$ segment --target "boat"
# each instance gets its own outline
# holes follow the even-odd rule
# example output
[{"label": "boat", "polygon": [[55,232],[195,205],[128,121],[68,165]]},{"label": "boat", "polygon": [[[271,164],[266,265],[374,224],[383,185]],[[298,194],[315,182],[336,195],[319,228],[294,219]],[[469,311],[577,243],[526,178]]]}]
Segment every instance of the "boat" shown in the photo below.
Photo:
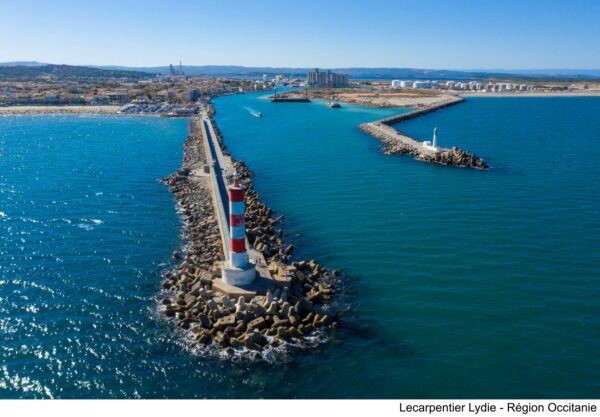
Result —
[{"label": "boat", "polygon": [[270,97],[271,102],[277,103],[286,102],[290,103],[295,102],[310,102],[312,101],[308,98],[304,96],[293,95],[283,96],[274,95]]},{"label": "boat", "polygon": [[263,117],[263,114],[260,112],[251,112],[252,115],[256,117],[261,118]]},{"label": "boat", "polygon": [[331,100],[334,99],[335,99],[335,95],[331,93],[330,92],[328,100],[327,105],[329,108],[341,108],[341,105],[337,102]]}]

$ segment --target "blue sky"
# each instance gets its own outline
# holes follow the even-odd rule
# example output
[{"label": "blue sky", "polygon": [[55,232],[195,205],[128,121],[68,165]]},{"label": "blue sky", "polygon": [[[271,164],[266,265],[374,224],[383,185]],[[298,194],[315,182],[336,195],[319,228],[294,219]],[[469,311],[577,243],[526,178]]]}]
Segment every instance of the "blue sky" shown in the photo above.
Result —
[{"label": "blue sky", "polygon": [[501,0],[410,0],[303,0],[295,2],[263,0],[240,1],[228,0],[119,0],[72,1],[62,0],[0,0],[0,62],[31,60],[54,63],[143,66],[164,65],[182,60],[186,65],[221,65],[318,67],[399,67],[465,69],[518,69],[575,68],[600,69],[600,0]]}]

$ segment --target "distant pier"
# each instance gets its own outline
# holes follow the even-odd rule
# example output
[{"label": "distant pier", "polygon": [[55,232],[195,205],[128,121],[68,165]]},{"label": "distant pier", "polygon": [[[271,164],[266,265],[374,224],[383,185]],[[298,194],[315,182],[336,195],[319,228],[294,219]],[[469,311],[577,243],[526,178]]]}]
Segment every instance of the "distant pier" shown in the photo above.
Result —
[{"label": "distant pier", "polygon": [[301,96],[285,97],[287,96],[280,97],[276,96],[272,96],[271,98],[271,102],[312,102],[309,98]]},{"label": "distant pier", "polygon": [[405,113],[392,116],[372,122],[360,124],[359,128],[384,143],[384,152],[388,154],[405,155],[412,155],[418,160],[437,164],[485,169],[489,166],[480,158],[470,153],[455,147],[451,148],[444,148],[433,145],[429,142],[420,142],[390,126],[463,102],[463,98],[450,96],[447,100]]},{"label": "distant pier", "polygon": [[311,102],[306,91],[304,94],[300,93],[297,91],[291,91],[293,92],[274,93],[270,98],[271,102],[280,103],[286,103],[284,102],[293,103],[307,103]]}]

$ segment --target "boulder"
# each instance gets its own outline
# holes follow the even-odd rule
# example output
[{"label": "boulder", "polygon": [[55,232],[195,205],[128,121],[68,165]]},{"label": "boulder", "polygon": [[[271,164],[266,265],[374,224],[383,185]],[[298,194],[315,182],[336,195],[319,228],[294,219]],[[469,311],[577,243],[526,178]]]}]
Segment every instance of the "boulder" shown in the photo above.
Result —
[{"label": "boulder", "polygon": [[238,321],[234,329],[235,334],[236,333],[241,333],[245,331],[246,329],[246,323],[242,321],[239,322]]},{"label": "boulder", "polygon": [[285,328],[283,327],[279,327],[277,330],[277,337],[284,340],[288,338],[288,333],[287,333]]},{"label": "boulder", "polygon": [[217,320],[213,327],[216,329],[220,330],[225,328],[229,326],[235,325],[236,321],[235,315],[227,315],[229,316],[222,317]]},{"label": "boulder", "polygon": [[197,315],[197,318],[200,325],[201,326],[204,328],[209,328],[211,324],[211,323],[209,319],[205,314],[201,313]]},{"label": "boulder", "polygon": [[224,306],[231,309],[235,308],[235,304],[234,303],[229,297],[225,296],[222,298],[222,302]]},{"label": "boulder", "polygon": [[266,292],[264,304],[265,306],[269,306],[272,303],[274,298],[273,295],[270,290]]},{"label": "boulder", "polygon": [[289,322],[287,319],[282,319],[278,316],[273,316],[273,327],[277,327],[286,326],[290,323]]},{"label": "boulder", "polygon": [[266,327],[266,323],[264,318],[263,317],[259,317],[257,318],[252,320],[248,323],[247,328],[249,330],[260,330]]},{"label": "boulder", "polygon": [[215,311],[219,309],[219,307],[217,303],[213,300],[212,299],[207,302],[207,304],[208,308],[213,311]]},{"label": "boulder", "polygon": [[240,296],[236,304],[235,305],[235,309],[236,313],[245,311],[246,307],[246,303],[244,297],[242,296]]},{"label": "boulder", "polygon": [[278,308],[277,309],[278,305],[276,302],[271,302],[271,303],[268,308],[267,307],[266,313],[270,315],[274,315],[277,314]]}]

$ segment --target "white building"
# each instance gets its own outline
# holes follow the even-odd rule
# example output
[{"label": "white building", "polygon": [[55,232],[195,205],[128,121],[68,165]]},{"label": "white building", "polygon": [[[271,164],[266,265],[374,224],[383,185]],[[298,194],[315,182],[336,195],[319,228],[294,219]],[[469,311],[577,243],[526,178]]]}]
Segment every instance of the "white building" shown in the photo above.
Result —
[{"label": "white building", "polygon": [[415,81],[413,84],[413,88],[418,89],[424,89],[431,88],[431,82],[429,81]]},{"label": "white building", "polygon": [[392,80],[391,85],[392,88],[397,89],[401,87],[401,81],[399,80]]},{"label": "white building", "polygon": [[404,80],[400,82],[401,89],[402,88],[413,88],[413,83],[412,81],[408,81]]}]

